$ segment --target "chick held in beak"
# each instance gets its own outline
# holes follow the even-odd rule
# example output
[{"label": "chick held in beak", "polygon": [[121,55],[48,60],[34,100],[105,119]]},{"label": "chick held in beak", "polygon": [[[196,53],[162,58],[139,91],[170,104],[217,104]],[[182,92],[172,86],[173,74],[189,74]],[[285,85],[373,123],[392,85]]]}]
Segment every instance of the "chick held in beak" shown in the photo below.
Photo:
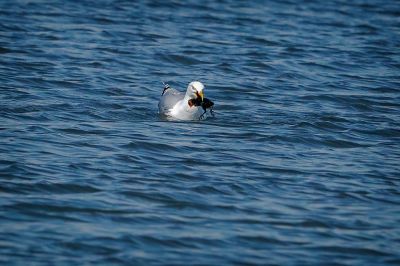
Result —
[{"label": "chick held in beak", "polygon": [[203,91],[198,92],[197,90],[196,92],[197,100],[201,100],[202,103],[204,99],[204,95]]}]

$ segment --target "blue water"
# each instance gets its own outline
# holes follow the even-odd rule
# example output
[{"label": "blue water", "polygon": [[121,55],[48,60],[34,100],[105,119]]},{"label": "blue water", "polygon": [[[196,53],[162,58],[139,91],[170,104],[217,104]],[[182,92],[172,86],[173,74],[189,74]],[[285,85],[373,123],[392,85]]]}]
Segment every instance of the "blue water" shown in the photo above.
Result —
[{"label": "blue water", "polygon": [[[398,1],[359,0],[349,1],[169,1],[31,1],[1,0],[0,5],[0,265],[357,265],[400,265],[400,5]],[[183,91],[191,80],[201,80],[205,85],[205,96],[214,101],[216,117],[204,121],[168,122],[157,114],[157,104],[163,88],[162,80]]]}]

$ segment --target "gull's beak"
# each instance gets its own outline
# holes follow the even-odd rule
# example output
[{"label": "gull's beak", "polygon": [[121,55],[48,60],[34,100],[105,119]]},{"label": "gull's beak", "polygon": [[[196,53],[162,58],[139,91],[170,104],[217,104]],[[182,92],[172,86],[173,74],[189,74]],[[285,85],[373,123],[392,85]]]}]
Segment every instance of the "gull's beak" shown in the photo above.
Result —
[{"label": "gull's beak", "polygon": [[204,96],[203,91],[199,91],[201,92],[196,92],[198,98],[201,98],[202,103],[204,99]]}]

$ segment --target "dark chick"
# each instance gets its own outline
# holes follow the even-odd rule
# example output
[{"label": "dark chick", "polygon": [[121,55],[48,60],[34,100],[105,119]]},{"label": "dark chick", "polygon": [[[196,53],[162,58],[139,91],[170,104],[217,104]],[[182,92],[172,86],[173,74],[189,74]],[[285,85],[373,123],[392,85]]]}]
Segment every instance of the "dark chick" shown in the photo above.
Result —
[{"label": "dark chick", "polygon": [[195,99],[190,99],[188,103],[190,107],[191,106],[201,106],[204,111],[204,113],[200,116],[200,120],[203,119],[204,115],[207,111],[207,109],[210,109],[210,112],[213,117],[214,115],[214,111],[212,110],[214,103],[210,100],[208,98],[204,98],[202,102],[201,98],[197,98]]},{"label": "dark chick", "polygon": [[204,111],[204,112],[200,117],[200,119],[202,119],[204,115],[205,113],[206,115],[207,109],[210,109],[210,112],[213,117],[214,115],[213,110],[212,110],[214,103],[210,100],[208,98],[204,98],[202,102],[201,101],[201,106]]}]

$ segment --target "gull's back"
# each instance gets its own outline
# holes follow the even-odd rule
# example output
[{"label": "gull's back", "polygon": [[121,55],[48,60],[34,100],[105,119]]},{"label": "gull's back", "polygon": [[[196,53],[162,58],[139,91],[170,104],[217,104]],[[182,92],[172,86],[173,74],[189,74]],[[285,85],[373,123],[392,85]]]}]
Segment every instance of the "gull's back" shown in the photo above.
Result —
[{"label": "gull's back", "polygon": [[185,95],[185,93],[184,93],[172,88],[167,88],[169,89],[166,89],[161,97],[161,98],[158,105],[160,114],[167,114],[169,110],[173,108],[177,102],[183,99]]}]

